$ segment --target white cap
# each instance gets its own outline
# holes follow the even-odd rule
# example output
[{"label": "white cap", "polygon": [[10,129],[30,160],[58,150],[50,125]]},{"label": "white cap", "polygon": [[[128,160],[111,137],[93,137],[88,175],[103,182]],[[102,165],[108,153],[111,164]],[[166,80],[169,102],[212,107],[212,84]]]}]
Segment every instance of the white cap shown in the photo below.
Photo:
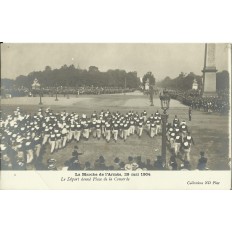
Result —
[{"label": "white cap", "polygon": [[6,146],[3,144],[1,144],[1,151],[5,151],[6,150]]}]

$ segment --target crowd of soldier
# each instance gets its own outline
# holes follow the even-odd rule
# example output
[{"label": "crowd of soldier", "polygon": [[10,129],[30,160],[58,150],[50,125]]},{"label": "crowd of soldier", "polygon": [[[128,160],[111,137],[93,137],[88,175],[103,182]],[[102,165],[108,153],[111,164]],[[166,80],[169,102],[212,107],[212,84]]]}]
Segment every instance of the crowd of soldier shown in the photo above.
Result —
[{"label": "crowd of soldier", "polygon": [[[66,113],[68,112],[55,113],[49,109],[44,112],[40,109],[35,115],[23,114],[19,107],[12,115],[4,115],[1,119],[1,156],[3,163],[15,163],[17,165],[29,164],[41,158],[41,151],[45,146],[49,148],[51,153],[55,152],[66,147],[68,143],[74,140],[78,143],[81,140],[88,140],[90,136],[99,140],[104,139],[108,143],[111,141],[117,142],[119,138],[125,142],[129,136],[136,135],[139,139],[143,135],[144,131],[152,138],[161,134],[162,126],[161,114],[158,111],[148,116],[145,110],[140,114],[136,112],[130,111],[125,114],[118,112],[102,111],[98,114],[94,111],[90,117],[85,114],[79,115],[76,113]],[[175,155],[180,157],[184,161],[190,161],[190,151],[193,140],[189,132],[185,121],[180,122],[176,115],[172,123],[167,123],[167,141],[171,150],[174,150]]]}]

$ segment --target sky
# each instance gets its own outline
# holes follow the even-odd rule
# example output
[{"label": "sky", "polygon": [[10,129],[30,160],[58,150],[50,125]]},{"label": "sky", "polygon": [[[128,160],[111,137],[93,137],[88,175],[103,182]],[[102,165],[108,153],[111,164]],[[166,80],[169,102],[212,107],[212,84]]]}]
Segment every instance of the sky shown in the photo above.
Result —
[{"label": "sky", "polygon": [[[204,44],[192,44],[188,43],[172,44],[141,44],[130,43],[124,44],[83,44],[79,43],[73,44],[59,44],[54,43],[52,44],[2,44],[1,51],[2,56],[1,59],[2,64],[1,69],[1,77],[13,79],[20,75],[26,75],[33,71],[40,71],[44,70],[45,66],[51,66],[52,69],[59,68],[65,64],[70,65],[78,66],[82,69],[88,69],[89,66],[97,66],[100,71],[106,71],[110,69],[123,69],[127,71],[137,71],[140,78],[150,70],[157,80],[161,80],[167,76],[174,78],[178,76],[181,72],[188,73],[193,72],[201,76],[204,63]],[[227,60],[228,56],[226,44],[216,44],[216,67],[218,71],[228,70],[228,65]]]}]

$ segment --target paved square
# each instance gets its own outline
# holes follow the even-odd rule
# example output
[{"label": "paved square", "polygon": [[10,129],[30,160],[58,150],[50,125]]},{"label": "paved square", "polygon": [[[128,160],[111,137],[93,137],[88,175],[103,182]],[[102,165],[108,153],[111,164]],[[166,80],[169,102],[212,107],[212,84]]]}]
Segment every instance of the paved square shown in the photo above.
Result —
[{"label": "paved square", "polygon": [[[205,151],[208,162],[207,166],[211,170],[225,170],[229,169],[228,164],[229,140],[229,117],[225,115],[220,115],[216,113],[208,113],[200,111],[192,111],[192,121],[188,122],[188,108],[175,100],[171,100],[170,107],[168,111],[170,123],[176,114],[182,120],[186,120],[188,126],[194,139],[195,145],[192,146],[191,153],[191,165],[193,170],[196,169],[200,151]],[[127,162],[128,156],[136,157],[141,156],[144,163],[148,158],[153,162],[161,152],[161,135],[154,138],[150,138],[145,131],[140,139],[136,135],[130,136],[126,142],[119,139],[116,144],[112,139],[108,144],[102,137],[99,141],[91,137],[88,141],[81,140],[79,143],[72,141],[67,147],[52,154],[50,152],[50,146],[47,144],[43,158],[43,162],[45,166],[48,158],[55,158],[57,161],[57,168],[61,170],[65,162],[71,158],[72,150],[76,144],[84,154],[80,158],[80,163],[83,164],[88,161],[92,164],[102,154],[106,161],[106,165],[111,165],[115,157],[119,157],[122,161]],[[139,92],[129,94],[101,95],[88,95],[78,96],[70,95],[69,99],[63,96],[58,96],[59,101],[55,101],[55,97],[50,97],[46,96],[41,99],[43,103],[42,108],[45,109],[49,107],[56,112],[60,112],[64,110],[68,112],[76,112],[79,114],[85,113],[90,116],[95,109],[98,112],[109,109],[112,113],[117,111],[124,113],[132,110],[140,114],[143,110],[147,111],[149,115],[157,110],[161,113],[159,96],[154,96],[154,107],[150,106],[148,97]],[[40,108],[39,101],[39,97],[19,97],[21,98],[1,99],[2,111],[12,113],[17,106],[21,107],[22,111],[34,113]],[[170,155],[168,151],[168,160]]]}]

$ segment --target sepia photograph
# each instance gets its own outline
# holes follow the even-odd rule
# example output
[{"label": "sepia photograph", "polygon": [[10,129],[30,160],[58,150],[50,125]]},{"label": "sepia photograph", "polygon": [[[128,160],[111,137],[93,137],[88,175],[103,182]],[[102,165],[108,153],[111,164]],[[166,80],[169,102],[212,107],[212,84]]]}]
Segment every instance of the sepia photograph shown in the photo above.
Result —
[{"label": "sepia photograph", "polygon": [[118,170],[122,171],[189,170],[229,170],[231,166],[231,154],[229,148],[230,78],[231,44],[73,44],[9,44],[1,43],[1,170],[54,170],[58,171],[79,170]]},{"label": "sepia photograph", "polygon": [[[178,0],[146,1],[109,1],[105,0],[35,1],[24,0],[20,1],[1,1],[2,11],[0,15],[2,21],[0,47],[0,76],[1,80],[0,117],[0,168],[1,228],[6,230],[27,231],[32,229],[36,232],[46,229],[60,231],[73,230],[74,224],[80,229],[92,231],[109,230],[117,231],[119,227],[129,231],[149,230],[154,227],[163,230],[172,230],[178,223],[178,230],[219,230],[230,227],[230,216],[231,200],[230,191],[232,187],[231,154],[231,108],[232,40],[230,26],[230,10],[228,1],[212,2],[202,2]],[[21,226],[26,218],[26,226]]]}]

